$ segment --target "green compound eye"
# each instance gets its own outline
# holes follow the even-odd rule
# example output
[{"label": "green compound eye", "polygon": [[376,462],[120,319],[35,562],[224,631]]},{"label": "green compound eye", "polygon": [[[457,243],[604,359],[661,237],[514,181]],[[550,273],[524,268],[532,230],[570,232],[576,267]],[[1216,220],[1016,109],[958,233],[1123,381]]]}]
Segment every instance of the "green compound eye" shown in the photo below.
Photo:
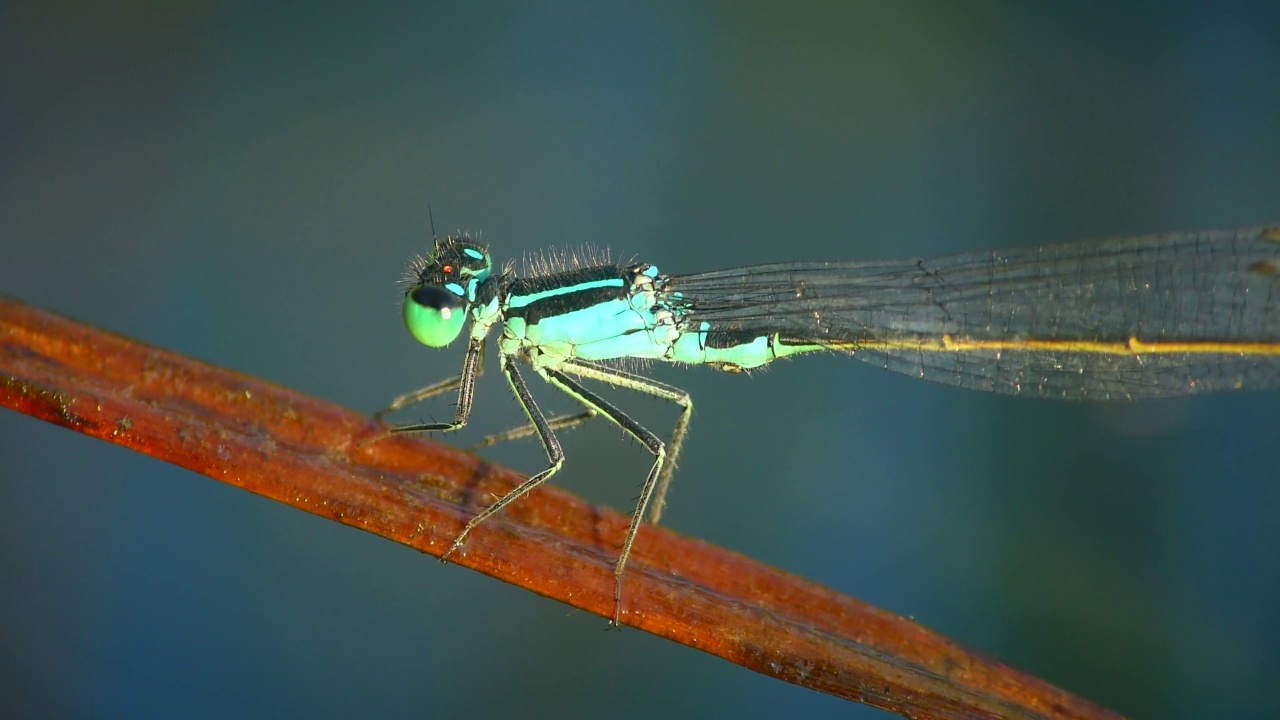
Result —
[{"label": "green compound eye", "polygon": [[463,299],[439,286],[431,285],[424,285],[412,289],[406,296],[403,308],[403,318],[410,333],[422,344],[432,347],[444,347],[453,341],[460,333],[466,317]]}]

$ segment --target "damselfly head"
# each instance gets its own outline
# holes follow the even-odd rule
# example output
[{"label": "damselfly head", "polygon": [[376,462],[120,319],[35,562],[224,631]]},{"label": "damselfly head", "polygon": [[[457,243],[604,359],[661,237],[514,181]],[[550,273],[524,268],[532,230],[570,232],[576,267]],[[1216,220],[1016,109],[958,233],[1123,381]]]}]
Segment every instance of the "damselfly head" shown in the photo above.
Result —
[{"label": "damselfly head", "polygon": [[492,265],[488,249],[465,233],[437,239],[433,251],[425,258],[419,256],[411,262],[406,285],[403,315],[406,326],[414,337],[424,344],[433,347],[442,347],[452,342],[460,333],[466,317],[468,303],[474,300],[477,286],[489,277]]},{"label": "damselfly head", "polygon": [[431,253],[426,257],[418,256],[410,262],[408,281],[410,287],[418,285],[444,285],[455,283],[466,286],[470,280],[481,282],[489,276],[493,265],[487,247],[466,233],[438,238]]}]

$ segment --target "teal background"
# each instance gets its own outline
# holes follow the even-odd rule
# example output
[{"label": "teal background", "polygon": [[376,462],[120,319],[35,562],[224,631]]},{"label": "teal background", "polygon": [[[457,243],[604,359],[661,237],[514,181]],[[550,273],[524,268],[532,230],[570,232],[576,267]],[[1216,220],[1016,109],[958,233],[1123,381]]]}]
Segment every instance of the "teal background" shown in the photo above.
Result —
[{"label": "teal background", "polygon": [[[458,370],[462,351],[423,349],[400,326],[397,281],[408,258],[430,244],[429,206],[438,231],[482,230],[499,259],[590,243],[682,273],[764,261],[912,256],[1100,236],[1280,223],[1280,6],[1273,3],[920,3],[242,4],[6,2],[0,25],[0,291],[96,325],[364,410]],[[841,357],[811,357],[741,378],[701,369],[655,368],[653,375],[691,390],[697,411],[664,523],[882,606],[1120,712],[1144,718],[1277,717],[1280,668],[1280,402],[1273,392],[1141,405],[1056,404],[990,396],[914,381]],[[0,704],[14,717],[699,717],[888,716],[787,685],[637,631],[606,634],[604,621],[382,540],[21,415],[1,413]],[[600,503],[628,508],[647,467],[645,451],[603,423],[564,436],[569,462],[557,482]],[[466,444],[521,419],[499,377],[485,377]],[[527,471],[541,467],[538,447],[519,442],[485,451],[488,459]],[[676,414],[659,402],[615,396],[647,424],[667,428]],[[536,383],[543,406],[570,408]],[[447,400],[409,417],[449,414]]]}]

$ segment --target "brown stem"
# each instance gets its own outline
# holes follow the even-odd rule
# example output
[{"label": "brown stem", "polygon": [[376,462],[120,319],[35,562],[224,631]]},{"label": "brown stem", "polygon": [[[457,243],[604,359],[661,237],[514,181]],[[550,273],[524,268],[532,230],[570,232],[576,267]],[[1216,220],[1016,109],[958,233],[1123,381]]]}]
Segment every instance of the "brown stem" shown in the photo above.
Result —
[{"label": "brown stem", "polygon": [[[519,475],[447,446],[415,438],[391,435],[364,415],[252,378],[110,334],[0,296],[0,405],[123,446],[310,512],[439,556],[480,506],[519,483]],[[916,718],[1114,718],[1119,716],[965,648],[910,621],[725,550],[651,526],[640,532],[625,583],[623,623],[708,652],[765,675]],[[477,528],[451,561],[604,617],[613,612],[613,561],[628,519],[547,486]]]}]

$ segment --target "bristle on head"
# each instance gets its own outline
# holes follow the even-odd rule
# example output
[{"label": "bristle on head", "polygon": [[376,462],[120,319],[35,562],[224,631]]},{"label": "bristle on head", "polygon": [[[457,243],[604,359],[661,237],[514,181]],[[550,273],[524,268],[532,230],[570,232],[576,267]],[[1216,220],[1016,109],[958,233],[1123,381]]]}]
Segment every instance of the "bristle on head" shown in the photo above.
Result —
[{"label": "bristle on head", "polygon": [[487,250],[483,243],[479,231],[474,234],[465,231],[459,230],[442,238],[436,238],[431,253],[426,256],[419,254],[410,259],[408,266],[401,278],[400,284],[406,290],[424,282],[424,274],[431,270],[441,255],[448,255],[460,244],[479,245]]}]

